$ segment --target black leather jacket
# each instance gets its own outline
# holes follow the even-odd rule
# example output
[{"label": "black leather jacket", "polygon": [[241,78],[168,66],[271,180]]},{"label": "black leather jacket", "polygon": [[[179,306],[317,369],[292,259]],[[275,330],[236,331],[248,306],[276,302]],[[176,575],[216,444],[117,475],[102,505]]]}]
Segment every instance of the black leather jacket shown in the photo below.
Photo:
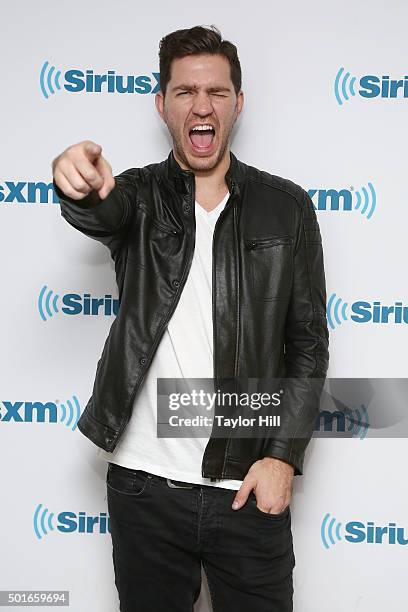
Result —
[{"label": "black leather jacket", "polygon": [[[253,377],[292,377],[325,379],[329,361],[325,279],[321,236],[315,211],[308,193],[297,184],[243,163],[230,150],[230,166],[225,177],[231,195],[216,224],[213,240],[213,288],[214,380]],[[92,395],[78,422],[78,429],[99,447],[109,452],[114,450],[131,416],[134,399],[145,377],[166,326],[177,304],[191,266],[195,240],[195,178],[193,172],[182,170],[171,151],[166,160],[139,168],[128,169],[115,177],[115,187],[106,199],[101,200],[95,190],[81,200],[71,200],[53,183],[59,199],[63,218],[76,229],[106,245],[115,264],[120,306],[98,362]],[[209,437],[202,460],[202,477],[243,479],[254,461],[267,456],[279,458],[293,465],[297,476],[303,473],[304,452],[312,434],[319,407],[318,392],[311,403],[295,392],[285,407],[283,418],[292,433],[286,438],[263,438]],[[297,427],[308,430],[310,435],[294,436]]]}]

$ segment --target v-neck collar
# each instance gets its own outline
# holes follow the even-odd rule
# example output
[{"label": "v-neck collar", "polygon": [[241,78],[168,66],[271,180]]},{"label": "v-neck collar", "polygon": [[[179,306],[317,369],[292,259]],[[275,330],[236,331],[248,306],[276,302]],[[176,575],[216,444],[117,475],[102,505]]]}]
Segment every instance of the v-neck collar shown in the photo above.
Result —
[{"label": "v-neck collar", "polygon": [[228,199],[230,194],[229,191],[227,193],[218,205],[210,211],[206,211],[196,200],[196,208],[198,212],[208,219],[211,219],[216,216],[220,213],[220,209],[223,209]]}]

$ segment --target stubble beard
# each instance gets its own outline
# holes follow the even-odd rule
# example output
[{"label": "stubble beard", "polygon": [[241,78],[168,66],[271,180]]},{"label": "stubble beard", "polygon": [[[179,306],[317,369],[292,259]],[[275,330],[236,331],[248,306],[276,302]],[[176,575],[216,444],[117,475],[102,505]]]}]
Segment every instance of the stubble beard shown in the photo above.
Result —
[{"label": "stubble beard", "polygon": [[232,130],[232,126],[226,137],[224,136],[219,149],[215,154],[210,157],[203,157],[201,158],[186,154],[183,144],[182,137],[178,137],[177,133],[167,124],[169,132],[172,138],[174,151],[178,157],[190,171],[209,171],[214,169],[222,159],[228,146],[230,135]]}]

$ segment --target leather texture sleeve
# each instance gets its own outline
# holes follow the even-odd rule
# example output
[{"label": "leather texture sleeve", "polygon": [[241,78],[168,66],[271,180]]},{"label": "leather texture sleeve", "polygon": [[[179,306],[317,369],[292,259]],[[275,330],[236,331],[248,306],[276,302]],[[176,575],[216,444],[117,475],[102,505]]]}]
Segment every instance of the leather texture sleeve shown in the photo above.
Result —
[{"label": "leather texture sleeve", "polygon": [[88,236],[102,243],[109,248],[113,259],[114,259],[130,224],[134,208],[134,204],[137,193],[137,185],[135,169],[129,169],[114,177],[115,181],[115,186],[106,198],[102,200],[98,195],[97,191],[93,190],[81,200],[76,200],[69,197],[53,182],[54,189],[60,201],[60,211],[63,218],[76,229]]},{"label": "leather texture sleeve", "polygon": [[315,210],[309,194],[304,190],[302,205],[299,209],[299,224],[294,249],[293,286],[287,316],[285,330],[285,370],[284,391],[279,412],[281,416],[279,432],[276,437],[265,440],[264,455],[281,459],[294,466],[296,475],[302,475],[305,450],[313,434],[319,410],[320,397],[327,373],[329,361],[329,336],[326,311],[326,292],[325,275],[321,234]]}]

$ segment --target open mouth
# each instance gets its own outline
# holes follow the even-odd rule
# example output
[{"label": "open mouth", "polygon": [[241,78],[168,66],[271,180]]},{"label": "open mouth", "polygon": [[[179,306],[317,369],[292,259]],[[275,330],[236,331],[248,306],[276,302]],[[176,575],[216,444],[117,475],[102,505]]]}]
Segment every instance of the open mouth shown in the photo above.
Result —
[{"label": "open mouth", "polygon": [[194,127],[189,133],[190,139],[194,149],[198,151],[206,151],[211,148],[215,135],[215,130],[212,125],[206,124]]}]

